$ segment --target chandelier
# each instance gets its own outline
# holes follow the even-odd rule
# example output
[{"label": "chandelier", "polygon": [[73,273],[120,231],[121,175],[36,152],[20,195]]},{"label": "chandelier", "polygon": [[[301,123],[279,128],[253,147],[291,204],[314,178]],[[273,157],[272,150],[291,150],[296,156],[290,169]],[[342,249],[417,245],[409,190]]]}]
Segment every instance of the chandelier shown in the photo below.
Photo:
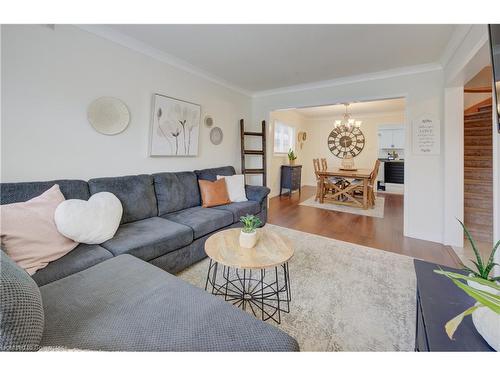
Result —
[{"label": "chandelier", "polygon": [[348,111],[349,103],[343,103],[345,107],[345,112],[342,120],[335,120],[334,124],[335,128],[339,128],[344,127],[348,129],[358,128],[362,125],[362,121],[353,119]]}]

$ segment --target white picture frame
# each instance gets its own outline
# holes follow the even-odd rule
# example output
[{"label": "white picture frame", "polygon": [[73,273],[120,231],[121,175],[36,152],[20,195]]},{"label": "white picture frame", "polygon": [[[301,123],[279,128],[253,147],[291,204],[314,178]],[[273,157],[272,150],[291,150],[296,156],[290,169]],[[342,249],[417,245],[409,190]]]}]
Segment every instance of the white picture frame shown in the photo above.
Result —
[{"label": "white picture frame", "polygon": [[151,124],[149,156],[198,156],[198,151],[201,110],[201,106],[197,104],[185,101],[159,94],[153,94],[153,108]]},{"label": "white picture frame", "polygon": [[440,121],[435,116],[429,115],[423,115],[413,121],[412,147],[413,153],[417,155],[440,155]]}]

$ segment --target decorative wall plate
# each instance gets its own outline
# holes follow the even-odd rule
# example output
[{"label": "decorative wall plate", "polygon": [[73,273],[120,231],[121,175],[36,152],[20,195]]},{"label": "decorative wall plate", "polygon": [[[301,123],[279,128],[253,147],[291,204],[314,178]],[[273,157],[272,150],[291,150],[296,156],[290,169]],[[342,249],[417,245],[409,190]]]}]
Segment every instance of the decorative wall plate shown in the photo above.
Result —
[{"label": "decorative wall plate", "polygon": [[210,132],[210,142],[211,140],[212,144],[217,145],[221,144],[223,139],[223,134],[222,129],[218,127],[214,127]]},{"label": "decorative wall plate", "polygon": [[365,144],[365,138],[361,130],[355,127],[351,128],[341,126],[332,130],[328,138],[328,147],[332,153],[334,155],[340,158],[344,158],[349,153],[352,157],[356,157],[363,149]]},{"label": "decorative wall plate", "polygon": [[208,127],[212,127],[214,123],[213,117],[209,115],[206,115],[204,119],[204,124]]},{"label": "decorative wall plate", "polygon": [[130,113],[125,103],[118,99],[113,97],[100,97],[92,102],[89,106],[87,112],[87,117],[89,122],[96,131],[102,134],[109,135],[114,135],[120,133],[126,129],[130,121]]}]

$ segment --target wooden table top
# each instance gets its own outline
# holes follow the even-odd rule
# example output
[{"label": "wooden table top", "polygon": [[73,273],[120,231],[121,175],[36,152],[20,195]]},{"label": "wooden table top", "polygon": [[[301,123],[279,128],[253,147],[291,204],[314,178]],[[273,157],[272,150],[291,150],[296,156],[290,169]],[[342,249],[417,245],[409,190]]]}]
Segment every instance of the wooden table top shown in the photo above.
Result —
[{"label": "wooden table top", "polygon": [[356,170],[348,171],[350,170],[342,170],[339,168],[333,168],[327,170],[316,172],[321,176],[343,177],[356,178],[369,178],[372,171],[373,170],[361,168]]},{"label": "wooden table top", "polygon": [[275,233],[264,228],[257,229],[258,240],[256,246],[250,249],[240,247],[239,240],[240,228],[235,228],[218,232],[208,238],[205,243],[205,252],[211,259],[223,265],[236,268],[253,269],[261,269],[273,267],[280,265],[288,261],[293,256],[294,251],[289,241]]}]

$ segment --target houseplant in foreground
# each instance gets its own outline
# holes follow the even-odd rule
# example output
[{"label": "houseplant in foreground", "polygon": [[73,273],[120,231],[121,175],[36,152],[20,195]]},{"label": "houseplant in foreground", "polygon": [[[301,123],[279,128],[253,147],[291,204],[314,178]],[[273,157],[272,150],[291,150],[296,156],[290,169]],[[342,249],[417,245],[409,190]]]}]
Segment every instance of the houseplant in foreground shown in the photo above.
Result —
[{"label": "houseplant in foreground", "polygon": [[[448,277],[453,283],[476,301],[477,303],[447,322],[444,329],[451,340],[456,330],[461,323],[464,317],[472,314],[473,322],[477,330],[489,345],[497,351],[500,349],[500,286],[497,282],[475,277],[466,276],[452,272],[448,272],[441,270],[435,270],[434,272]],[[473,282],[496,291],[492,293],[483,289],[479,289],[461,281]]]},{"label": "houseplant in foreground", "polygon": [[[494,266],[498,265],[494,260],[495,253],[500,245],[500,241],[497,242],[493,248],[489,256],[487,262],[483,260],[480,254],[476,244],[469,232],[465,226],[462,221],[458,220],[462,227],[467,238],[470,243],[476,259],[471,261],[474,265],[475,269],[462,265],[463,269],[468,272],[469,272],[469,276],[476,277],[486,280],[495,281],[500,281],[500,277],[494,277],[490,275],[493,270]],[[468,281],[469,284],[471,284],[477,288],[482,288],[473,281]]]},{"label": "houseplant in foreground", "polygon": [[257,233],[256,229],[262,224],[261,220],[257,216],[246,214],[248,215],[240,217],[240,220],[243,224],[240,234],[239,241],[241,247],[248,248],[252,248],[256,245],[257,241]]},{"label": "houseplant in foreground", "polygon": [[500,240],[496,243],[486,261],[482,259],[476,244],[469,232],[463,223],[459,220],[466,236],[471,245],[476,259],[471,261],[475,266],[471,268],[462,264],[464,270],[468,272],[468,276],[440,270],[435,270],[436,273],[441,274],[451,279],[455,285],[477,301],[476,304],[449,321],[444,327],[451,340],[453,335],[465,316],[472,314],[472,319],[475,327],[488,344],[498,351],[500,348],[500,287],[498,283],[500,277],[490,276],[493,270],[498,264],[494,262],[495,253],[500,245]]},{"label": "houseplant in foreground", "polygon": [[289,163],[290,165],[294,165],[295,163],[295,159],[296,161],[297,157],[292,149],[289,149],[288,156]]}]

